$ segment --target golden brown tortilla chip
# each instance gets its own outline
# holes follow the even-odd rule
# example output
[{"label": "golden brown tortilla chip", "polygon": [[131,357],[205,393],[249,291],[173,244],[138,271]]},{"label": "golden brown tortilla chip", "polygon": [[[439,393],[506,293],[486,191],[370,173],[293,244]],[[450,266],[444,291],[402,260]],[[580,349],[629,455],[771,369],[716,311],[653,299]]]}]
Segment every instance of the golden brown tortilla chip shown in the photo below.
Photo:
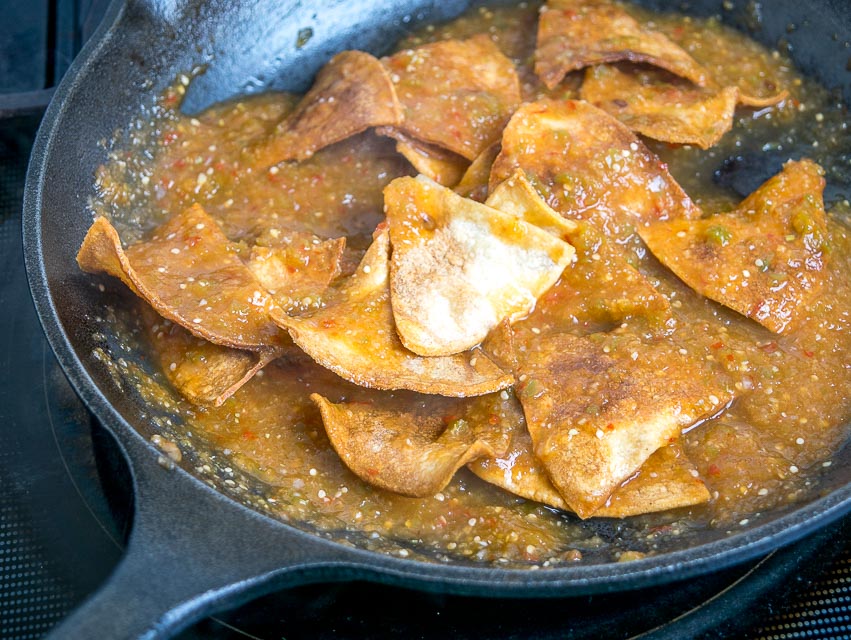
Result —
[{"label": "golden brown tortilla chip", "polygon": [[294,341],[317,362],[355,384],[382,389],[407,389],[424,393],[460,397],[480,395],[505,388],[513,384],[513,377],[500,369],[478,349],[454,356],[423,357],[406,350],[399,339],[394,326],[389,287],[389,233],[380,229],[355,274],[338,289],[326,296],[326,305],[314,313],[296,317],[288,317],[281,313],[276,315],[276,321],[289,331]]},{"label": "golden brown tortilla chip", "polygon": [[469,164],[467,160],[457,154],[437,146],[422,142],[393,127],[379,127],[375,133],[397,139],[396,150],[407,159],[417,172],[426,176],[444,186],[451,187],[458,183],[464,174]]},{"label": "golden brown tortilla chip", "polygon": [[524,409],[535,455],[545,468],[553,484],[570,508],[582,518],[592,515],[603,506],[616,488],[639,469],[654,451],[675,440],[684,428],[719,411],[731,398],[723,372],[711,370],[700,361],[683,354],[669,341],[646,342],[613,333],[580,338],[566,334],[543,336],[520,363],[518,394]]},{"label": "golden brown tortilla chip", "polygon": [[259,166],[267,166],[290,160],[305,160],[321,149],[373,127],[398,124],[402,118],[402,112],[392,83],[385,68],[378,59],[363,51],[345,51],[333,57],[317,74],[314,84],[295,109],[276,128],[270,137],[248,152]]},{"label": "golden brown tortilla chip", "polygon": [[[698,476],[694,466],[685,455],[679,444],[675,443],[660,448],[649,457],[638,472],[615,489],[606,504],[593,513],[593,517],[611,517],[620,518],[699,504],[707,501],[710,496],[705,484]],[[532,442],[524,422],[520,422],[518,427],[513,430],[510,447],[504,455],[497,457],[482,457],[467,464],[468,468],[482,479],[521,497],[543,503],[562,510],[570,509],[550,480],[544,468],[532,452]]]},{"label": "golden brown tortilla chip", "polygon": [[569,242],[570,237],[578,232],[579,226],[575,221],[566,219],[551,208],[543,199],[526,177],[524,172],[518,169],[515,173],[497,186],[485,202],[486,205],[516,217],[549,233],[557,238]]},{"label": "golden brown tortilla chip", "polygon": [[671,176],[659,158],[649,151],[627,127],[605,112],[584,101],[542,101],[524,105],[514,114],[503,134],[502,149],[493,166],[490,181],[491,190],[521,168],[552,208],[568,218],[588,220],[614,238],[631,234],[634,225],[653,220],[700,217],[700,211]]},{"label": "golden brown tortilla chip", "polygon": [[270,292],[284,309],[309,308],[319,303],[321,296],[331,282],[341,274],[346,238],[323,240],[310,233],[285,231],[270,228],[256,240],[246,265],[264,288]]},{"label": "golden brown tortilla chip", "polygon": [[158,356],[163,373],[177,390],[192,403],[219,407],[267,364],[281,355],[284,350],[270,349],[255,352],[235,349],[215,344],[193,335],[183,327],[161,317],[151,308],[144,304],[142,316],[152,346]]},{"label": "golden brown tortilla chip", "polygon": [[643,27],[622,8],[607,0],[549,0],[539,19],[535,60],[535,72],[548,88],[554,89],[568,72],[603,63],[622,61],[647,63],[667,70],[700,86],[712,84],[706,70],[684,50],[661,33]]},{"label": "golden brown tortilla chip", "polygon": [[787,162],[782,172],[771,178],[741,203],[735,211],[693,221],[675,220],[639,227],[639,234],[657,258],[694,290],[758,322],[778,334],[790,329],[824,285],[829,248],[822,193],[825,183],[821,167],[809,160]]},{"label": "golden brown tortilla chip", "polygon": [[194,334],[220,345],[256,351],[289,345],[289,339],[268,316],[276,306],[272,298],[242,262],[214,220],[207,215],[201,206],[196,204],[175,216],[156,230],[150,240],[135,244],[124,250],[117,232],[104,217],[97,218],[89,230],[77,255],[78,264],[85,272],[105,273],[119,278],[164,317],[186,328]]},{"label": "golden brown tortilla chip", "polygon": [[653,139],[678,144],[691,144],[707,149],[717,143],[732,127],[735,108],[738,103],[754,106],[769,106],[783,100],[787,94],[783,93],[771,98],[757,99],[742,95],[737,87],[726,87],[720,90],[696,87],[683,81],[669,78],[659,71],[631,69],[627,73],[615,66],[600,65],[587,70],[581,92],[582,98],[609,113],[634,131]]},{"label": "golden brown tortilla chip", "polygon": [[463,400],[426,396],[398,398],[378,397],[374,403],[350,402],[335,404],[316,393],[310,396],[320,410],[329,440],[347,467],[367,483],[400,494],[417,497],[434,495],[445,487],[458,469],[471,460],[484,456],[504,455],[508,443],[508,432],[514,422],[501,407],[506,403],[497,393]]},{"label": "golden brown tortilla chip", "polygon": [[553,284],[573,257],[573,247],[548,233],[513,216],[460,196],[423,176],[416,178],[398,178],[385,188],[385,207],[393,250],[391,260],[391,300],[396,327],[403,344],[414,352],[428,356],[447,355],[464,351],[480,343],[504,317],[512,321],[529,313],[539,296]]},{"label": "golden brown tortilla chip", "polygon": [[447,40],[400,52],[382,60],[389,72],[403,110],[403,121],[397,128],[422,141],[448,149],[471,161],[491,144],[497,141],[504,126],[521,99],[519,81],[513,64],[485,34],[465,40]]},{"label": "golden brown tortilla chip", "polygon": [[471,163],[458,184],[454,187],[454,191],[463,197],[469,198],[483,203],[488,195],[488,185],[491,169],[495,159],[499,153],[501,146],[498,142],[491,145],[481,152]]}]

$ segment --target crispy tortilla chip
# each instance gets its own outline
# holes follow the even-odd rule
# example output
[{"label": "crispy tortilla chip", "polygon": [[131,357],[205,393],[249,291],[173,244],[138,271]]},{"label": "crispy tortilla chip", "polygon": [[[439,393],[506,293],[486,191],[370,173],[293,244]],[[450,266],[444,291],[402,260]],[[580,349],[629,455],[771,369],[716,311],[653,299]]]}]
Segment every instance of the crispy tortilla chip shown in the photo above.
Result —
[{"label": "crispy tortilla chip", "polygon": [[719,411],[731,398],[723,373],[711,370],[700,361],[681,354],[673,343],[666,341],[647,343],[613,334],[595,334],[590,338],[579,338],[565,333],[541,337],[520,364],[518,392],[526,417],[535,455],[545,467],[552,482],[570,508],[582,518],[589,517],[604,505],[614,490],[641,467],[654,451],[675,440],[684,428]]},{"label": "crispy tortilla chip", "polygon": [[821,167],[809,160],[789,161],[780,173],[769,180],[742,202],[735,211],[693,221],[675,220],[640,227],[638,232],[656,257],[694,290],[762,324],[773,332],[781,333],[792,327],[824,285],[829,248],[822,193],[825,183]]},{"label": "crispy tortilla chip", "polygon": [[458,183],[453,190],[460,195],[483,203],[488,195],[488,185],[491,168],[502,146],[498,143],[494,143],[481,152],[471,163]]},{"label": "crispy tortilla chip", "polygon": [[[621,518],[700,504],[707,501],[710,495],[703,481],[697,476],[695,466],[686,457],[679,444],[675,443],[660,448],[649,457],[638,472],[615,489],[606,504],[593,513],[593,517],[610,517]],[[482,457],[467,464],[468,468],[482,479],[521,497],[543,503],[562,510],[570,509],[548,477],[544,468],[532,452],[532,441],[522,420],[513,431],[510,447],[504,455],[497,457]]]},{"label": "crispy tortilla chip", "polygon": [[406,347],[421,355],[436,356],[462,352],[481,342],[492,328],[504,319],[514,320],[529,313],[539,296],[553,284],[573,257],[572,246],[513,216],[460,196],[422,176],[417,178],[398,178],[385,188],[385,206],[393,249],[391,261],[391,303],[398,333]]},{"label": "crispy tortilla chip", "polygon": [[373,127],[398,124],[402,118],[402,112],[392,83],[385,68],[378,59],[362,51],[345,51],[333,57],[318,73],[313,86],[296,107],[276,128],[270,137],[248,152],[253,160],[261,166],[267,166],[290,160],[305,160],[321,149]]},{"label": "crispy tortilla chip", "polygon": [[613,238],[631,234],[634,224],[661,219],[695,218],[700,216],[700,211],[671,176],[659,158],[649,151],[627,127],[603,111],[584,101],[561,101],[544,100],[519,107],[504,131],[502,149],[493,166],[490,179],[491,191],[521,168],[552,208],[568,218],[589,220]]},{"label": "crispy tortilla chip", "polygon": [[78,264],[85,272],[105,273],[119,278],[164,317],[186,328],[194,334],[220,345],[257,351],[284,346],[291,342],[269,317],[269,313],[276,306],[272,298],[237,256],[229,242],[213,219],[206,214],[201,206],[196,204],[175,216],[156,230],[150,240],[123,249],[117,232],[104,217],[97,218],[89,230],[77,255]]},{"label": "crispy tortilla chip", "polygon": [[377,398],[374,404],[360,402],[334,404],[317,393],[310,396],[320,410],[329,440],[345,464],[357,475],[369,484],[400,494],[417,497],[431,496],[445,487],[459,468],[476,458],[504,455],[509,442],[508,432],[513,425],[500,406],[506,404],[497,394],[462,400],[424,396],[401,403],[392,398]]},{"label": "crispy tortilla chip", "polygon": [[294,341],[317,362],[355,384],[382,389],[407,389],[424,393],[460,397],[485,394],[509,387],[514,378],[500,369],[479,350],[455,356],[423,357],[406,350],[398,338],[394,327],[389,288],[389,235],[386,230],[380,230],[356,272],[343,286],[327,299],[326,306],[313,314],[297,317],[288,317],[281,313],[276,314],[275,320],[289,331]]},{"label": "crispy tortilla chip", "polygon": [[[673,321],[670,303],[639,271],[629,264],[618,249],[589,223],[565,219],[548,206],[520,170],[500,184],[486,202],[490,206],[512,214],[569,242],[576,249],[576,260],[567,266],[558,282],[540,298],[534,312],[517,328],[522,332],[532,328],[540,333],[542,325],[561,331],[569,325],[596,323],[620,324],[624,319],[635,316],[645,317],[654,328],[668,330]],[[494,336],[492,342],[499,340],[498,336]]]},{"label": "crispy tortilla chip", "polygon": [[323,240],[312,234],[303,232],[283,232],[277,229],[270,229],[257,238],[246,265],[264,288],[269,291],[283,308],[288,310],[313,306],[320,298],[331,282],[341,274],[346,238]]},{"label": "crispy tortilla chip", "polygon": [[469,162],[457,154],[437,146],[420,141],[393,127],[379,127],[375,133],[397,139],[396,150],[407,159],[417,172],[426,176],[444,186],[451,187],[459,182],[467,169]]},{"label": "crispy tortilla chip", "polygon": [[491,144],[497,141],[505,124],[521,100],[518,76],[512,63],[485,34],[466,40],[446,40],[411,50],[404,50],[382,60],[388,69],[404,113],[404,120],[398,127],[406,133],[422,141],[448,149],[471,161]]},{"label": "crispy tortilla chip", "polygon": [[711,85],[711,80],[706,70],[684,50],[661,33],[645,28],[618,6],[608,0],[549,0],[539,20],[535,58],[535,72],[548,88],[554,89],[568,72],[603,63],[622,61],[647,63],[667,70],[700,86]]},{"label": "crispy tortilla chip", "polygon": [[264,367],[283,353],[283,349],[268,349],[255,352],[235,349],[215,344],[195,336],[179,325],[164,319],[148,306],[144,304],[142,316],[152,346],[158,356],[163,373],[177,390],[192,403],[219,407]]},{"label": "crispy tortilla chip", "polygon": [[609,113],[634,131],[653,139],[680,144],[691,144],[707,149],[717,143],[732,127],[735,108],[738,103],[754,106],[770,106],[783,100],[787,94],[783,93],[768,99],[756,99],[742,95],[737,87],[726,87],[719,90],[702,88],[667,78],[660,71],[631,69],[628,73],[615,66],[600,65],[587,70],[581,92],[582,98]]}]

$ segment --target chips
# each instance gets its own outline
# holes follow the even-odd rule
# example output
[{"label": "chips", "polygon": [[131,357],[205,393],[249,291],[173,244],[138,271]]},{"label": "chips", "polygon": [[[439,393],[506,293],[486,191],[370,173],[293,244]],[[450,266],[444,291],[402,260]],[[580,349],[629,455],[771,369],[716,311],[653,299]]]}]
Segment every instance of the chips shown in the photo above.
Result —
[{"label": "chips", "polygon": [[323,240],[309,233],[284,231],[271,228],[258,237],[247,261],[247,266],[263,287],[273,295],[278,303],[285,309],[309,307],[318,302],[330,283],[341,274],[346,238]]},{"label": "chips", "polygon": [[701,362],[681,354],[673,343],[666,341],[646,343],[612,333],[580,338],[566,334],[543,336],[528,352],[518,369],[520,384],[517,391],[524,410],[535,454],[545,468],[553,484],[570,508],[582,518],[587,518],[603,506],[616,488],[640,468],[654,451],[678,438],[682,429],[719,411],[731,398],[723,372],[710,369]]},{"label": "chips", "polygon": [[138,243],[124,250],[117,232],[104,217],[97,218],[89,230],[77,255],[78,265],[85,271],[92,273],[105,273],[119,278],[135,293],[155,308],[160,315],[186,328],[194,334],[220,345],[257,351],[285,346],[291,342],[270,318],[269,314],[276,306],[274,300],[237,256],[232,246],[214,221],[197,204],[174,216],[156,230],[150,240]]},{"label": "chips", "polygon": [[[310,397],[320,409],[327,434],[334,448],[348,468],[369,484],[404,495],[422,497],[433,495],[445,487],[458,469],[478,457],[503,455],[508,445],[508,431],[517,415],[507,416],[501,406],[508,404],[495,394],[473,399],[462,400],[425,396],[403,398],[400,403],[396,398],[376,397],[374,403],[360,402],[334,404],[316,393]],[[494,419],[482,419],[485,414]]]},{"label": "chips", "polygon": [[281,313],[276,314],[275,321],[288,330],[294,341],[317,362],[355,384],[382,389],[407,389],[424,393],[460,397],[485,394],[509,387],[513,382],[512,376],[502,371],[478,349],[460,355],[439,357],[423,357],[406,350],[396,334],[390,302],[389,281],[389,235],[386,230],[379,230],[356,273],[342,286],[327,296],[326,306],[314,313],[297,317],[289,317]]},{"label": "chips", "polygon": [[505,318],[514,320],[528,313],[539,296],[553,284],[573,257],[573,249],[566,243],[512,216],[460,196],[424,177],[395,179],[385,190],[385,206],[393,249],[391,261],[391,300],[396,327],[404,345],[416,353],[429,356],[447,355],[464,351],[481,342],[492,328]]},{"label": "chips", "polygon": [[539,228],[562,240],[569,242],[572,235],[577,233],[579,226],[576,222],[566,219],[550,208],[533,186],[526,178],[523,170],[517,170],[513,175],[498,185],[487,199],[485,204],[515,217]]},{"label": "chips", "polygon": [[494,143],[481,152],[471,163],[453,190],[460,195],[483,203],[488,195],[488,185],[491,169],[494,161],[499,153],[501,147],[499,143]]},{"label": "chips", "polygon": [[[619,518],[696,505],[707,501],[710,496],[705,484],[696,474],[695,468],[682,451],[679,444],[674,443],[660,448],[648,458],[639,471],[614,490],[606,504],[593,513],[593,517],[614,517]],[[511,444],[506,454],[499,457],[483,457],[469,463],[468,468],[482,479],[521,497],[540,502],[561,510],[570,509],[549,479],[543,466],[533,455],[531,439],[522,422],[519,428],[513,430]]]},{"label": "chips", "polygon": [[615,66],[601,65],[587,70],[580,97],[609,113],[634,131],[651,138],[671,143],[692,144],[707,149],[715,144],[732,128],[734,111],[737,103],[755,106],[770,106],[783,100],[787,96],[785,92],[771,98],[757,99],[742,95],[737,87],[726,87],[719,90],[695,87],[683,81],[668,78],[661,71],[632,69],[628,73]]},{"label": "chips", "polygon": [[588,220],[614,239],[619,239],[631,234],[636,224],[658,220],[699,217],[701,213],[668,172],[666,166],[638,140],[628,128],[603,111],[583,101],[561,101],[544,100],[521,106],[511,119],[503,134],[502,149],[495,162],[490,177],[491,191],[520,168],[552,207],[567,218]]},{"label": "chips", "polygon": [[638,228],[640,235],[657,258],[697,292],[759,322],[772,331],[781,333],[794,326],[823,285],[829,250],[825,214],[822,195],[825,183],[821,167],[809,160],[788,162],[780,173],[769,180],[742,202],[735,211],[693,221],[677,220],[657,223]]},{"label": "chips", "polygon": [[180,326],[162,318],[151,308],[144,304],[142,315],[150,340],[159,359],[163,373],[177,390],[193,404],[220,406],[254,376],[260,370],[282,354],[284,350],[270,349],[255,352],[235,349],[215,344],[195,336]]},{"label": "chips", "polygon": [[386,70],[379,60],[362,51],[343,51],[330,60],[318,73],[313,86],[290,115],[276,127],[270,138],[249,152],[255,162],[263,167],[290,160],[306,160],[318,150],[373,127],[398,124],[402,117],[401,108]]},{"label": "chips", "polygon": [[444,186],[451,187],[459,182],[467,169],[469,162],[460,156],[454,153],[433,145],[417,140],[397,129],[389,127],[382,127],[375,130],[378,134],[397,139],[396,150],[404,156],[417,171]]},{"label": "chips", "polygon": [[622,61],[647,63],[667,70],[700,86],[712,84],[708,74],[686,51],[662,34],[643,27],[624,10],[608,0],[549,0],[539,20],[535,61],[535,72],[549,89],[555,88],[568,72],[603,63]]},{"label": "chips", "polygon": [[519,81],[513,64],[485,34],[466,40],[447,40],[400,52],[382,60],[388,70],[403,108],[403,122],[397,126],[405,133],[424,142],[445,148],[471,161],[498,139],[507,121],[521,100]]}]

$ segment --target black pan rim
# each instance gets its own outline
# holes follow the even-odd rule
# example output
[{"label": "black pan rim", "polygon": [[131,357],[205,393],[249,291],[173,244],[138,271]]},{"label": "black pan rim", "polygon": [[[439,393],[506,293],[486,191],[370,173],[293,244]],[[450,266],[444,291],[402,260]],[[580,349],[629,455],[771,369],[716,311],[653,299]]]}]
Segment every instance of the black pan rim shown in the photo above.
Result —
[{"label": "black pan rim", "polygon": [[[401,558],[351,547],[312,534],[259,513],[214,490],[186,471],[178,468],[173,471],[182,483],[190,483],[195,489],[225,500],[240,511],[245,518],[259,519],[272,528],[288,535],[291,541],[304,540],[322,547],[345,559],[316,563],[318,567],[348,579],[369,579],[428,590],[481,595],[534,597],[574,595],[633,589],[692,577],[703,572],[718,570],[752,559],[795,541],[835,521],[851,509],[851,483],[775,519],[727,537],[685,549],[660,554],[627,563],[583,564],[535,571],[471,565],[445,565]],[[23,209],[23,240],[26,272],[36,311],[49,343],[64,373],[86,406],[116,438],[132,470],[133,461],[126,442],[132,442],[156,454],[156,449],[123,418],[90,376],[73,346],[56,310],[44,265],[42,229],[42,195],[47,163],[56,137],[61,134],[66,110],[79,92],[83,91],[92,65],[121,26],[125,5],[117,0],[111,6],[101,27],[74,62],[58,88],[44,116],[33,149],[27,175]]]}]

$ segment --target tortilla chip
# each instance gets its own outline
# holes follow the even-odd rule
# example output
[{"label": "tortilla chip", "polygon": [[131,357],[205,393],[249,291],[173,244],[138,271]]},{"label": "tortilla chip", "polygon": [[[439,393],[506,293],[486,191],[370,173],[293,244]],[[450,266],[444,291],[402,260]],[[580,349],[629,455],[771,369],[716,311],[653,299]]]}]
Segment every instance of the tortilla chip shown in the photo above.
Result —
[{"label": "tortilla chip", "polygon": [[[353,402],[335,404],[315,393],[310,397],[320,409],[326,432],[332,445],[348,468],[369,484],[404,495],[419,497],[434,495],[446,486],[460,467],[477,458],[504,454],[509,443],[508,432],[514,421],[500,408],[505,402],[496,394],[462,400],[424,396],[414,399],[377,398],[375,403]],[[491,420],[483,420],[484,415],[490,416]]]},{"label": "tortilla chip", "polygon": [[486,202],[490,206],[512,214],[570,243],[576,250],[576,259],[566,267],[558,282],[539,299],[535,309],[517,328],[522,332],[531,328],[539,333],[543,327],[555,328],[559,331],[578,324],[587,326],[588,322],[618,324],[627,318],[637,316],[645,317],[655,329],[669,330],[672,326],[673,319],[670,303],[649,281],[622,256],[622,252],[588,222],[565,219],[548,206],[520,170],[500,184]]},{"label": "tortilla chip", "polygon": [[706,70],[684,50],[661,33],[643,27],[624,10],[608,0],[549,0],[539,19],[535,60],[535,72],[549,89],[555,88],[568,72],[599,64],[623,61],[646,63],[665,69],[700,86],[711,85],[711,80]]},{"label": "tortilla chip", "polygon": [[492,166],[501,148],[500,143],[494,143],[481,152],[471,163],[458,183],[453,190],[460,195],[483,203],[488,195],[488,183]]},{"label": "tortilla chip", "polygon": [[[638,472],[615,489],[606,504],[593,513],[593,517],[608,517],[619,518],[696,505],[707,501],[710,496],[705,484],[697,475],[695,467],[685,455],[679,444],[675,443],[660,448],[649,457]],[[523,423],[513,430],[510,447],[504,455],[497,457],[482,457],[467,464],[468,468],[480,478],[521,497],[548,505],[561,510],[569,510],[568,506],[548,477],[544,468],[532,453],[532,441]]]},{"label": "tortilla chip", "polygon": [[151,239],[123,249],[117,232],[104,217],[97,218],[89,230],[77,255],[78,264],[85,272],[105,273],[119,278],[135,293],[155,308],[160,315],[186,328],[195,335],[220,345],[257,351],[289,345],[289,339],[268,316],[276,306],[272,298],[237,256],[231,245],[214,220],[208,216],[200,205],[195,204],[156,229]]},{"label": "tortilla chip", "polygon": [[700,211],[671,176],[660,159],[647,149],[627,127],[603,111],[584,101],[562,101],[542,100],[519,108],[504,131],[501,151],[493,166],[490,179],[491,190],[521,169],[553,209],[571,219],[585,219],[615,238],[630,235],[636,223],[668,219],[700,217]]},{"label": "tortilla chip", "polygon": [[396,150],[407,159],[417,172],[426,176],[444,186],[451,187],[460,181],[469,164],[467,160],[454,153],[433,145],[418,140],[393,127],[381,127],[376,130],[377,134],[397,139]]},{"label": "tortilla chip", "polygon": [[391,261],[391,302],[397,330],[404,345],[416,353],[428,356],[447,355],[464,351],[481,342],[492,328],[505,318],[511,321],[525,315],[533,308],[538,297],[552,285],[573,257],[572,246],[513,216],[460,196],[422,176],[415,178],[398,178],[385,188],[385,207],[393,250]]},{"label": "tortilla chip", "polygon": [[680,353],[670,341],[647,343],[612,333],[580,338],[566,334],[542,336],[520,364],[518,393],[525,413],[534,452],[567,505],[582,518],[587,518],[603,506],[616,488],[638,470],[654,451],[675,440],[684,428],[719,411],[731,398],[723,372],[711,370],[700,361]]},{"label": "tortilla chip", "polygon": [[172,385],[191,403],[219,407],[264,367],[283,353],[281,349],[268,349],[256,352],[235,349],[215,344],[195,336],[181,326],[159,316],[153,309],[144,304],[142,315],[149,337],[150,343],[158,356],[163,373]]},{"label": "tortilla chip", "polygon": [[785,99],[783,94],[767,99],[755,99],[742,95],[737,87],[726,87],[720,90],[701,88],[665,76],[662,71],[632,69],[628,73],[614,66],[600,65],[587,70],[581,92],[582,98],[609,113],[634,131],[653,139],[678,144],[691,144],[707,149],[714,145],[732,128],[735,109],[738,103],[747,104],[759,103],[766,107]]},{"label": "tortilla chip", "polygon": [[809,160],[787,162],[781,173],[770,179],[741,203],[735,211],[693,221],[675,220],[639,227],[639,234],[657,258],[694,290],[760,323],[777,334],[792,328],[824,285],[829,248],[823,197],[824,182],[822,167]]},{"label": "tortilla chip", "polygon": [[270,229],[257,238],[246,265],[264,288],[274,296],[277,303],[287,310],[311,308],[320,302],[321,296],[331,282],[341,274],[346,238],[323,240],[310,233],[285,231]]},{"label": "tortilla chip", "polygon": [[317,74],[314,84],[295,109],[276,128],[270,137],[248,152],[254,161],[261,166],[269,166],[283,161],[308,159],[320,149],[343,140],[372,127],[398,124],[402,118],[402,112],[392,83],[385,68],[378,59],[363,51],[344,51],[333,57]]},{"label": "tortilla chip", "polygon": [[404,120],[398,127],[406,133],[422,141],[450,150],[469,160],[473,160],[487,147],[498,140],[503,127],[521,100],[519,81],[513,64],[485,34],[465,40],[446,40],[411,50],[404,50],[382,60],[388,70],[403,108]]},{"label": "tortilla chip", "polygon": [[383,229],[378,231],[356,274],[326,298],[326,305],[314,313],[297,317],[289,317],[281,313],[275,315],[276,322],[289,331],[295,343],[320,364],[355,384],[382,389],[407,389],[424,393],[458,397],[480,395],[500,390],[513,384],[513,377],[500,369],[478,349],[461,355],[429,358],[419,356],[405,349],[395,332],[389,292],[389,233]]}]

